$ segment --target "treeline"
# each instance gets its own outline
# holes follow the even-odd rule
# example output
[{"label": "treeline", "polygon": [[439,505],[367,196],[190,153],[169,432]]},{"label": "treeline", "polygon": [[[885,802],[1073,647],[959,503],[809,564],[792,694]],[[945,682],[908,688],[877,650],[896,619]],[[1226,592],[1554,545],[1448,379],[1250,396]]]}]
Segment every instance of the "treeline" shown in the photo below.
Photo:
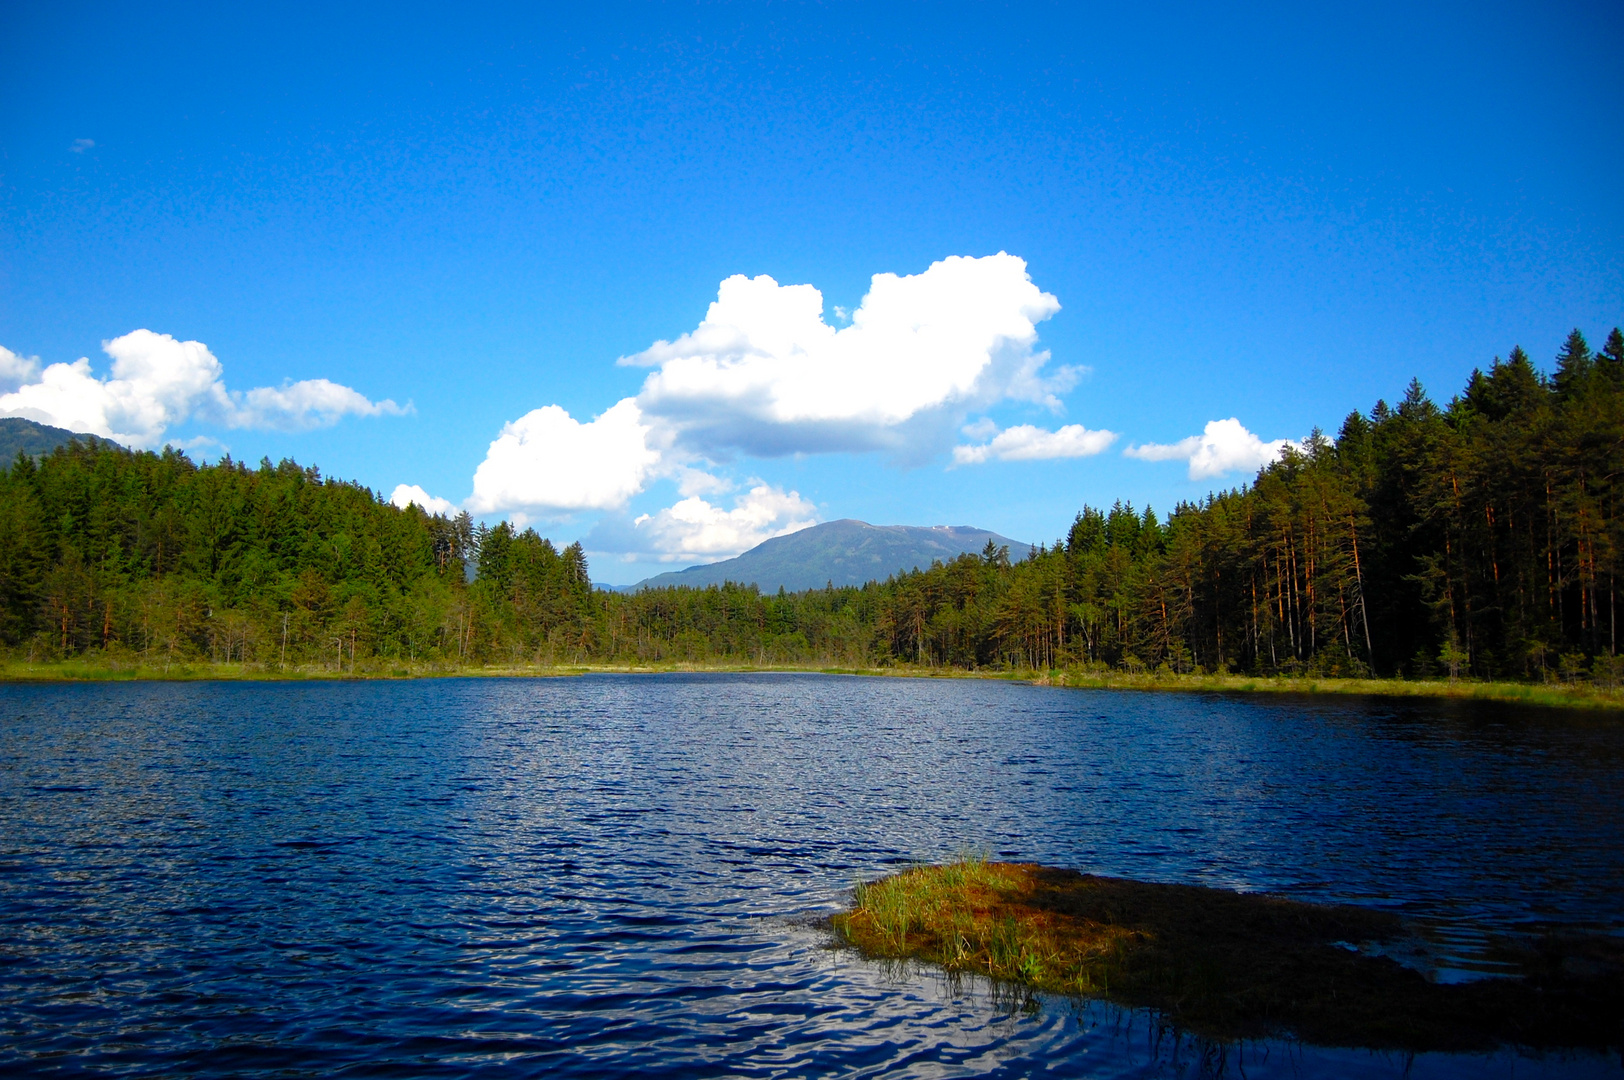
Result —
[{"label": "treeline", "polygon": [[[524,625],[531,643],[579,641],[595,610],[584,556],[578,544],[559,551],[532,532],[476,529],[466,514],[454,520],[391,506],[360,485],[335,481],[288,461],[251,468],[229,459],[202,467],[177,450],[137,453],[92,439],[58,448],[38,461],[21,454],[0,477],[0,641],[39,660],[101,651],[168,663],[200,659],[286,665],[317,663],[339,670],[373,659],[471,661],[491,656],[495,626]],[[490,558],[484,576],[468,581],[482,537]]]},{"label": "treeline", "polygon": [[395,663],[721,662],[1034,668],[1100,666],[1116,669],[1344,675],[1619,678],[1617,573],[1624,546],[1618,505],[1624,462],[1624,337],[1616,328],[1598,353],[1575,330],[1546,376],[1519,349],[1472,376],[1463,392],[1441,408],[1413,381],[1400,402],[1349,415],[1334,440],[1317,432],[1246,486],[1178,507],[1165,518],[1125,505],[1080,511],[1066,534],[1016,563],[997,548],[863,587],[764,594],[749,585],[620,593],[593,589],[579,544],[560,550],[536,534],[394,508],[360,485],[335,482],[291,463],[196,465],[179,452],[134,453],[93,440],[64,447],[38,461],[22,456],[0,477],[0,642],[40,659],[90,653],[368,669]]},{"label": "treeline", "polygon": [[967,559],[890,582],[876,625],[890,655],[946,664],[1105,665],[1119,668],[1359,675],[1469,674],[1500,679],[1597,674],[1611,685],[1619,677],[1617,576],[1621,554],[1620,485],[1624,478],[1624,336],[1615,328],[1597,354],[1575,330],[1546,378],[1520,349],[1473,374],[1463,392],[1441,408],[1413,381],[1399,404],[1348,415],[1334,441],[1319,432],[1260,472],[1251,486],[1180,506],[1164,521],[1120,504],[1105,512],[1085,507],[1062,540],[1006,571]]}]

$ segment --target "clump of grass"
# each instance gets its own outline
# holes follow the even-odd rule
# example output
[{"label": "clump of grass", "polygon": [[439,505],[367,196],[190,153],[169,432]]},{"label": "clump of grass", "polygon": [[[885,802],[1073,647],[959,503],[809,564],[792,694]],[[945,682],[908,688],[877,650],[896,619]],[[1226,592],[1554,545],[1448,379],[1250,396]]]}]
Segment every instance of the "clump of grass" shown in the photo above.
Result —
[{"label": "clump of grass", "polygon": [[1607,1046],[1624,1040],[1624,946],[1612,939],[1572,940],[1544,951],[1514,948],[1525,977],[1440,986],[1392,960],[1350,949],[1350,943],[1391,941],[1408,932],[1397,916],[1198,887],[1136,882],[967,856],[945,865],[915,867],[882,880],[858,884],[852,907],[832,920],[838,935],[872,957],[919,960],[1043,992],[1105,997],[1131,1007],[1155,1007],[1186,1028],[1217,1037],[1250,1037],[1285,1031],[1322,1043],[1411,1049],[1476,1049],[1507,1042],[1547,1046]]},{"label": "clump of grass", "polygon": [[975,855],[940,866],[920,866],[881,881],[857,884],[853,910],[836,918],[836,927],[849,940],[879,955],[924,957],[954,972],[968,972],[1024,983],[1038,990],[1087,993],[1109,989],[1111,962],[1135,936],[1135,931],[1104,923],[1068,924],[1047,913],[1022,909],[1021,898],[1031,892],[1030,868],[987,861]]}]

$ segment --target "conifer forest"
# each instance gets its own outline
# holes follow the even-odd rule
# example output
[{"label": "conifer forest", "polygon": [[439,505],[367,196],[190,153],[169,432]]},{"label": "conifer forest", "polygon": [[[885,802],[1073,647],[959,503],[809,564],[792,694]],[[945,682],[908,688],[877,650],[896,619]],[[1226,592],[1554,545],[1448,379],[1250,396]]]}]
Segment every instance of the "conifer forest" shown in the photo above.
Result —
[{"label": "conifer forest", "polygon": [[1114,670],[1536,679],[1588,675],[1615,683],[1620,632],[1617,575],[1624,557],[1624,336],[1615,328],[1598,352],[1575,330],[1545,373],[1520,348],[1471,375],[1462,392],[1440,406],[1414,381],[1399,398],[1347,416],[1334,438],[1317,431],[1245,485],[1159,514],[1127,504],[1082,508],[1059,536],[1017,562],[996,548],[864,586],[763,594],[753,586],[647,589],[633,594],[593,588],[579,543],[560,549],[533,531],[395,508],[367,489],[289,462],[197,464],[180,451],[136,452],[88,438],[36,458],[20,453],[0,475],[0,649],[37,661],[101,654],[167,662],[209,661],[364,672],[401,664],[624,663],[695,662],[992,668],[1106,667]]}]

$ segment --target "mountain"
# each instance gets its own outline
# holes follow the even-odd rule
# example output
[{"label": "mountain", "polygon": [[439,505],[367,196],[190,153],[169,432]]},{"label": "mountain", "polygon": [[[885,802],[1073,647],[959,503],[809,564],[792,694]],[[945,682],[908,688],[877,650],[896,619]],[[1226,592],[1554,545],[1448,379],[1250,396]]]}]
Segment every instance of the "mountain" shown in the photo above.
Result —
[{"label": "mountain", "polygon": [[1011,560],[1024,559],[1032,546],[980,529],[967,526],[876,526],[850,518],[814,526],[769,540],[732,559],[654,576],[632,586],[630,590],[675,586],[702,587],[729,581],[756,585],[764,592],[775,592],[781,587],[790,592],[832,585],[859,585],[913,569],[927,569],[935,560],[948,561],[964,553],[980,553],[990,539],[997,546],[1008,546]]},{"label": "mountain", "polygon": [[8,467],[20,452],[36,457],[46,454],[73,439],[79,439],[82,443],[97,437],[91,436],[17,417],[0,418],[0,467]]}]

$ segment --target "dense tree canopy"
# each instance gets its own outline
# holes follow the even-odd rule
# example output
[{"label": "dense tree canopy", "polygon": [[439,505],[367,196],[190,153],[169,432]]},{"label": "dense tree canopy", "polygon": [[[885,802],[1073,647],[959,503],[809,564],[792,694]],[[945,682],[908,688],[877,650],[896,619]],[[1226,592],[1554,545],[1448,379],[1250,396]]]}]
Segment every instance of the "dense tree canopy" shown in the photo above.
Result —
[{"label": "dense tree canopy", "polygon": [[21,454],[0,477],[0,643],[38,658],[104,652],[340,668],[395,662],[725,661],[1033,667],[1101,665],[1132,670],[1435,674],[1533,678],[1590,671],[1614,682],[1618,639],[1616,579],[1623,542],[1618,504],[1624,463],[1624,337],[1616,328],[1598,353],[1575,330],[1544,376],[1519,348],[1471,377],[1463,393],[1441,408],[1413,381],[1398,404],[1349,414],[1334,440],[1318,432],[1259,473],[1251,485],[1177,507],[1167,518],[1126,505],[1080,511],[1064,536],[1015,563],[999,548],[861,587],[765,595],[749,585],[615,593],[592,588],[579,544],[560,550],[534,532],[397,509],[361,487],[288,463],[197,465],[180,452],[135,453],[89,439],[36,459]]}]

